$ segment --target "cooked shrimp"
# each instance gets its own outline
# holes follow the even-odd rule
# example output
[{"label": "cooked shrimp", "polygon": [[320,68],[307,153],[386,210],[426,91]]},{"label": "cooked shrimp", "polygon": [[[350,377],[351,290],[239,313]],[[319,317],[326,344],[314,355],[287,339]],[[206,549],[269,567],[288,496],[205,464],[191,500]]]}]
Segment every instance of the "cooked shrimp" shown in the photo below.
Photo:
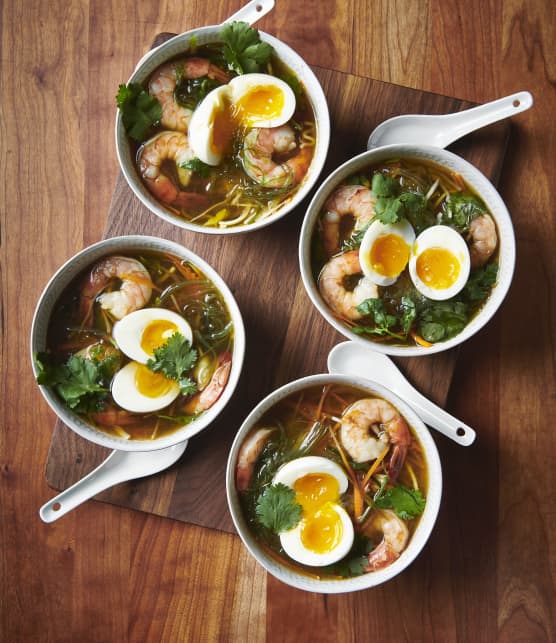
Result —
[{"label": "cooked shrimp", "polygon": [[199,193],[182,191],[169,176],[163,173],[162,165],[166,161],[174,161],[179,181],[182,186],[187,186],[193,172],[180,166],[193,159],[194,155],[189,145],[187,136],[183,133],[165,131],[158,134],[142,145],[138,153],[137,160],[141,176],[150,192],[164,203],[177,207],[206,207],[209,196]]},{"label": "cooked shrimp", "polygon": [[190,398],[186,405],[187,412],[194,413],[199,413],[208,409],[219,399],[228,381],[231,369],[232,361],[230,352],[225,352],[220,355],[217,361],[215,370],[207,386],[201,391]]},{"label": "cooked shrimp", "polygon": [[368,562],[365,572],[376,571],[389,565],[397,559],[406,547],[409,537],[409,532],[405,523],[391,510],[385,510],[373,515],[369,520],[368,525],[364,526],[364,531],[381,532],[383,537],[379,544],[369,553],[367,558]]},{"label": "cooked shrimp", "polygon": [[157,99],[162,107],[161,125],[165,128],[185,133],[188,129],[193,110],[178,104],[175,99],[174,94],[179,76],[191,79],[199,78],[206,76],[224,83],[228,83],[228,77],[225,72],[213,64],[207,59],[195,57],[176,63],[168,63],[162,66],[154,73],[149,82],[149,93]]},{"label": "cooked shrimp", "polygon": [[498,240],[495,223],[491,216],[485,213],[473,219],[470,224],[469,229],[470,240],[469,249],[472,268],[477,268],[483,266],[488,260],[496,248]]},{"label": "cooked shrimp", "polygon": [[375,284],[362,275],[353,290],[348,290],[345,285],[345,280],[362,273],[357,249],[331,258],[325,265],[319,277],[318,285],[321,295],[329,306],[341,316],[351,320],[360,319],[363,315],[356,309],[366,299],[378,297],[378,290]]},{"label": "cooked shrimp", "polygon": [[363,398],[353,403],[344,414],[341,420],[340,437],[342,443],[348,453],[355,462],[365,462],[376,459],[390,444],[393,448],[386,466],[390,481],[396,480],[404,463],[408,448],[411,442],[411,435],[407,422],[395,408],[385,400],[377,398]]},{"label": "cooked shrimp", "polygon": [[[287,125],[274,128],[254,128],[250,130],[244,140],[242,152],[243,165],[246,173],[259,184],[268,188],[286,188],[299,184],[307,172],[311,157],[311,148],[298,146],[293,129]],[[288,154],[297,149],[297,153],[282,163],[278,163],[273,159],[274,155]]]},{"label": "cooked shrimp", "polygon": [[350,215],[354,217],[354,230],[359,231],[370,223],[375,214],[375,204],[376,200],[370,189],[360,185],[342,185],[329,197],[324,206],[325,212],[321,222],[321,238],[325,252],[330,256],[336,254],[340,249],[341,222],[343,217]]},{"label": "cooked shrimp", "polygon": [[240,491],[244,491],[248,489],[253,472],[254,466],[262,451],[270,435],[275,430],[272,428],[261,428],[254,432],[241,446],[238,456],[236,468],[236,488]]},{"label": "cooked shrimp", "polygon": [[[119,256],[110,256],[102,260],[93,267],[83,284],[80,295],[80,312],[83,318],[83,323],[87,323],[92,313],[94,302],[96,298],[103,309],[108,311],[115,319],[121,319],[126,315],[145,306],[150,299],[152,282],[150,274],[140,262],[131,258]],[[120,290],[100,294],[114,278],[121,281]]]}]

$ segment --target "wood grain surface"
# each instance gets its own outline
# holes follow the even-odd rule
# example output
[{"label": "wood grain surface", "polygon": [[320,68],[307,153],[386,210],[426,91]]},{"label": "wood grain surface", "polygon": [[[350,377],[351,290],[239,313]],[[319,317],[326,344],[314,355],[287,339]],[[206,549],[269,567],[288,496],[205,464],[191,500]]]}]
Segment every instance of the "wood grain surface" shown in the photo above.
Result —
[{"label": "wood grain surface", "polygon": [[[228,452],[236,432],[254,404],[276,387],[304,375],[326,371],[327,354],[341,337],[320,315],[310,302],[301,281],[297,253],[300,226],[310,197],[284,220],[257,233],[223,237],[183,231],[151,214],[136,198],[120,173],[110,206],[104,235],[149,234],[175,240],[201,256],[217,269],[232,289],[245,318],[248,345],[242,380],[234,401],[210,428],[190,441],[185,454],[176,465],[161,474],[119,485],[102,494],[101,499],[119,505],[134,508],[198,525],[236,533],[226,504],[225,473]],[[329,153],[323,176],[349,158],[364,150],[369,133],[382,121],[402,111],[409,113],[449,113],[470,107],[468,102],[348,74],[314,68],[330,104],[330,114],[333,125]],[[109,451],[89,443],[58,422],[54,432],[46,468],[46,479],[54,489],[65,489],[92,470],[108,455]],[[431,356],[397,361],[419,390],[439,404],[445,405],[458,353],[457,349]],[[509,123],[494,124],[454,145],[459,153],[497,182],[508,140]],[[152,44],[159,44],[170,36],[159,35]],[[361,106],[373,104],[373,110],[361,110]]]},{"label": "wood grain surface", "polygon": [[[442,438],[437,439],[444,470],[443,500],[437,525],[423,553],[403,575],[376,589],[349,595],[323,596],[294,590],[269,577],[253,560],[235,535],[92,501],[51,526],[40,523],[37,510],[52,494],[43,475],[55,418],[42,399],[32,377],[27,343],[36,300],[52,272],[79,249],[102,238],[118,173],[113,137],[115,92],[157,33],[217,23],[241,7],[241,0],[192,0],[185,2],[58,0],[4,0],[0,9],[1,51],[0,149],[2,418],[0,432],[1,641],[552,641],[556,639],[556,482],[553,427],[556,416],[555,327],[556,229],[551,196],[556,183],[554,114],[556,110],[556,22],[552,0],[470,0],[464,3],[453,0],[277,0],[277,8],[260,22],[260,28],[287,42],[313,66],[345,75],[347,89],[353,75],[480,103],[526,88],[535,95],[535,108],[514,118],[499,185],[514,220],[518,258],[512,290],[492,323],[461,349],[446,408],[476,429],[479,438],[466,450]],[[278,367],[263,374],[265,390],[303,370],[297,356],[273,354]],[[249,406],[255,373],[246,372],[240,399]],[[269,228],[283,241],[296,237],[286,222]],[[364,109],[371,114],[378,108],[368,95]],[[265,325],[255,329],[257,342],[265,338]],[[237,253],[250,237],[231,243]],[[256,313],[248,307],[244,314],[251,325]],[[318,356],[306,367],[325,367]],[[354,124],[335,122],[337,132]],[[401,114],[406,105],[389,106]]]}]

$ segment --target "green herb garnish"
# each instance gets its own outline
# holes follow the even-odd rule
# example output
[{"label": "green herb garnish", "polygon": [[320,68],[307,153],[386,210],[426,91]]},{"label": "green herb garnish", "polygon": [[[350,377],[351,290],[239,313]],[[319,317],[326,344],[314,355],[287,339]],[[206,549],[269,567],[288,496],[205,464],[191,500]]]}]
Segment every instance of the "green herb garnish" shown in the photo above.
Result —
[{"label": "green herb garnish", "polygon": [[201,102],[210,91],[221,85],[219,81],[206,76],[192,79],[185,77],[178,67],[176,69],[178,78],[174,92],[174,97],[177,103],[182,106],[192,110]]},{"label": "green herb garnish", "polygon": [[185,169],[190,170],[196,173],[203,178],[208,178],[212,167],[205,163],[198,158],[194,158],[190,160],[179,164],[179,167]]},{"label": "green herb garnish", "polygon": [[125,129],[129,136],[138,141],[142,141],[146,139],[153,127],[159,123],[162,116],[162,108],[158,100],[145,91],[141,85],[137,83],[126,84],[120,84],[118,93],[116,97],[117,104],[122,114],[122,118]]},{"label": "green herb garnish", "polygon": [[150,370],[164,374],[168,378],[177,381],[180,387],[180,390],[183,395],[189,395],[196,392],[197,386],[193,380],[185,375],[194,367],[198,357],[197,351],[191,347],[190,342],[180,333],[173,333],[166,343],[154,350],[154,359],[149,359],[146,364]]},{"label": "green herb garnish", "polygon": [[402,485],[398,485],[385,491],[380,497],[375,499],[375,505],[381,509],[393,509],[400,519],[405,520],[409,520],[422,514],[424,510],[426,502],[425,498],[419,490],[408,488]]},{"label": "green herb garnish", "polygon": [[290,530],[297,525],[301,518],[302,512],[302,506],[295,502],[295,491],[281,482],[266,488],[257,501],[256,512],[259,522],[268,529],[277,534]]},{"label": "green herb garnish", "polygon": [[493,263],[478,269],[471,273],[463,291],[463,295],[467,301],[478,302],[486,299],[490,292],[492,285],[496,282],[498,271],[498,265]]},{"label": "green herb garnish", "polygon": [[267,43],[261,41],[258,31],[245,22],[234,21],[234,22],[224,25],[220,33],[220,37],[225,44],[223,53],[229,68],[239,74],[252,73],[260,71],[260,66],[268,61],[274,49]]},{"label": "green herb garnish", "polygon": [[453,193],[443,202],[440,223],[457,228],[461,232],[465,232],[474,218],[485,213],[485,208],[481,201],[472,194],[460,193]]},{"label": "green herb garnish", "polygon": [[109,357],[102,361],[87,359],[77,355],[70,356],[66,362],[60,364],[52,363],[47,353],[38,353],[35,357],[35,363],[38,369],[37,382],[41,385],[51,386],[63,400],[69,408],[77,412],[85,413],[98,411],[104,408],[104,401],[109,391],[109,385],[112,375],[114,360],[120,359],[116,356]]},{"label": "green herb garnish", "polygon": [[433,343],[451,338],[461,332],[467,324],[468,318],[467,306],[462,301],[449,301],[431,302],[423,308],[419,315],[419,319],[418,323],[420,335],[427,341]]}]

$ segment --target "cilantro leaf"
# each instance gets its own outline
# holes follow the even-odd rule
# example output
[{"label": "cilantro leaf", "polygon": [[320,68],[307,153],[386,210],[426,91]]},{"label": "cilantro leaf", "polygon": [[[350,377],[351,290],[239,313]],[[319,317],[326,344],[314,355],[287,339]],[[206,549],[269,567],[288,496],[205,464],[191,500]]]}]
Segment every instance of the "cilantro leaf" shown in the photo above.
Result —
[{"label": "cilantro leaf", "polygon": [[468,318],[467,307],[462,301],[446,301],[432,302],[425,306],[420,313],[418,322],[420,335],[427,341],[433,343],[448,339],[456,335],[463,330],[467,323]]},{"label": "cilantro leaf", "polygon": [[384,174],[378,172],[373,175],[372,180],[371,189],[375,197],[384,197],[389,198],[396,197],[400,194],[401,188],[398,182],[394,179]]},{"label": "cilantro leaf", "polygon": [[403,333],[407,336],[415,319],[417,315],[417,311],[415,302],[410,297],[406,296],[402,296],[400,306],[402,315],[401,318],[401,325]]},{"label": "cilantro leaf", "polygon": [[219,81],[206,76],[191,79],[185,77],[179,66],[176,69],[178,78],[174,92],[174,97],[177,103],[182,106],[193,110],[203,99],[210,91],[221,85]]},{"label": "cilantro leaf", "polygon": [[150,370],[164,374],[168,378],[177,381],[180,386],[182,394],[186,395],[194,393],[197,389],[196,385],[190,378],[186,376],[196,363],[198,356],[197,351],[191,347],[190,342],[181,333],[177,332],[170,336],[166,343],[154,350],[154,359],[149,359],[146,364]]},{"label": "cilantro leaf", "polygon": [[363,326],[355,326],[351,329],[357,334],[364,334],[380,336],[389,336],[401,340],[405,338],[402,335],[391,330],[400,324],[397,316],[388,313],[385,308],[384,303],[380,298],[370,298],[363,301],[356,309],[363,315],[370,315],[374,318],[375,327]]},{"label": "cilantro leaf", "polygon": [[487,265],[472,272],[467,282],[463,291],[463,295],[468,301],[477,302],[484,300],[489,295],[492,285],[496,282],[498,271],[498,264],[488,264]]},{"label": "cilantro leaf", "polygon": [[381,497],[375,499],[375,503],[378,508],[385,509],[393,509],[400,519],[405,520],[409,520],[422,514],[424,510],[426,502],[425,498],[419,490],[408,488],[402,485],[398,485],[394,487],[386,490]]},{"label": "cilantro leaf", "polygon": [[185,169],[190,170],[196,173],[203,178],[208,178],[211,168],[212,167],[205,163],[198,158],[193,158],[193,159],[180,163],[178,167]]},{"label": "cilantro leaf", "polygon": [[53,363],[46,353],[40,353],[35,356],[35,362],[38,369],[37,382],[42,385],[51,386],[70,409],[83,413],[97,411],[103,409],[103,401],[108,392],[108,385],[110,380],[107,376],[108,369],[101,363],[75,355],[70,356],[66,362],[61,364]]},{"label": "cilantro leaf", "polygon": [[148,135],[153,126],[158,124],[162,116],[162,108],[158,100],[145,91],[139,83],[129,83],[128,85],[120,84],[118,93],[116,97],[117,104],[122,114],[122,118],[125,129],[129,136],[138,141],[143,141]]},{"label": "cilantro leaf", "polygon": [[258,499],[256,507],[256,513],[260,523],[275,533],[281,533],[289,530],[296,526],[301,519],[302,511],[302,506],[295,502],[295,491],[291,488],[282,483],[268,486]]},{"label": "cilantro leaf", "polygon": [[239,74],[252,73],[260,71],[260,66],[268,61],[274,49],[267,43],[261,41],[258,31],[245,22],[234,21],[223,26],[220,36],[224,44],[224,56],[229,68]]},{"label": "cilantro leaf", "polygon": [[466,231],[472,220],[486,211],[484,204],[475,195],[468,193],[452,193],[447,200],[443,202],[440,223],[457,228],[461,232]]}]

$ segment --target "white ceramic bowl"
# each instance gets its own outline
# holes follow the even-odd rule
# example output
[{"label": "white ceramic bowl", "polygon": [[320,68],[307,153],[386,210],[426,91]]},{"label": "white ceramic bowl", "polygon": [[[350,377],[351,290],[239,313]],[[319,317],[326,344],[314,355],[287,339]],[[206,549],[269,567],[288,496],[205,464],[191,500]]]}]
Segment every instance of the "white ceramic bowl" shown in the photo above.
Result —
[{"label": "white ceramic bowl", "polygon": [[[212,228],[188,222],[161,205],[146,188],[139,177],[119,109],[116,118],[116,150],[121,169],[130,187],[143,204],[156,215],[177,226],[194,231],[210,234],[232,234],[257,230],[278,220],[292,210],[304,199],[315,183],[323,167],[329,146],[330,134],[330,122],[327,102],[320,83],[306,62],[286,44],[266,33],[259,31],[261,40],[270,44],[274,49],[279,57],[293,72],[305,87],[315,115],[316,125],[316,144],[314,156],[306,176],[290,201],[268,219],[257,221],[250,225],[225,228]],[[218,41],[222,25],[215,25],[188,31],[172,38],[142,58],[128,82],[144,83],[157,67],[188,50],[191,38],[195,37],[198,46]]]},{"label": "white ceramic bowl", "polygon": [[[283,582],[299,589],[321,593],[339,593],[355,591],[374,587],[398,575],[415,559],[426,543],[431,533],[439,511],[442,489],[442,473],[437,448],[427,428],[410,407],[385,387],[375,382],[359,377],[331,374],[307,376],[287,384],[273,392],[260,402],[246,418],[235,437],[228,460],[226,476],[226,483],[228,503],[236,529],[248,550],[267,571]],[[407,547],[396,561],[384,569],[352,578],[339,580],[320,580],[300,573],[291,568],[281,564],[262,548],[250,529],[244,517],[235,483],[235,470],[240,447],[244,439],[264,414],[279,401],[291,394],[306,388],[331,383],[338,383],[354,386],[386,399],[401,412],[413,429],[425,452],[428,467],[429,485],[425,510],[415,531]]]},{"label": "white ceramic bowl", "polygon": [[[446,350],[462,343],[482,328],[497,311],[508,291],[512,280],[515,264],[515,238],[510,215],[501,197],[490,181],[478,169],[462,158],[453,153],[440,148],[417,145],[404,145],[400,144],[381,147],[367,151],[347,161],[324,180],[309,205],[302,227],[299,246],[299,259],[303,282],[310,298],[315,306],[330,324],[346,337],[352,340],[372,345],[374,350],[391,355],[409,356],[426,355]],[[499,268],[497,281],[489,297],[477,315],[473,317],[461,333],[445,341],[435,343],[430,347],[389,345],[358,335],[334,315],[321,296],[311,270],[311,240],[317,219],[329,195],[349,176],[368,167],[393,158],[421,159],[433,162],[461,174],[466,183],[481,197],[494,217],[499,235]]]},{"label": "white ceramic bowl", "polygon": [[222,394],[215,404],[201,415],[198,419],[170,434],[151,441],[143,440],[128,440],[106,434],[85,421],[78,415],[67,408],[53,390],[47,386],[39,387],[49,405],[61,420],[83,438],[112,449],[131,451],[149,451],[171,446],[188,439],[210,425],[228,403],[237,385],[242,368],[245,350],[245,333],[241,313],[231,292],[224,281],[212,267],[192,252],[177,243],[159,238],[144,236],[127,236],[107,239],[86,248],[71,258],[55,273],[46,286],[38,302],[33,319],[30,338],[32,363],[35,377],[38,373],[33,357],[37,352],[46,350],[46,339],[49,321],[54,307],[61,294],[68,284],[87,268],[103,257],[114,254],[124,254],[136,251],[155,251],[168,253],[192,262],[196,266],[214,283],[222,295],[230,313],[234,327],[234,341],[231,370],[228,382]]}]

